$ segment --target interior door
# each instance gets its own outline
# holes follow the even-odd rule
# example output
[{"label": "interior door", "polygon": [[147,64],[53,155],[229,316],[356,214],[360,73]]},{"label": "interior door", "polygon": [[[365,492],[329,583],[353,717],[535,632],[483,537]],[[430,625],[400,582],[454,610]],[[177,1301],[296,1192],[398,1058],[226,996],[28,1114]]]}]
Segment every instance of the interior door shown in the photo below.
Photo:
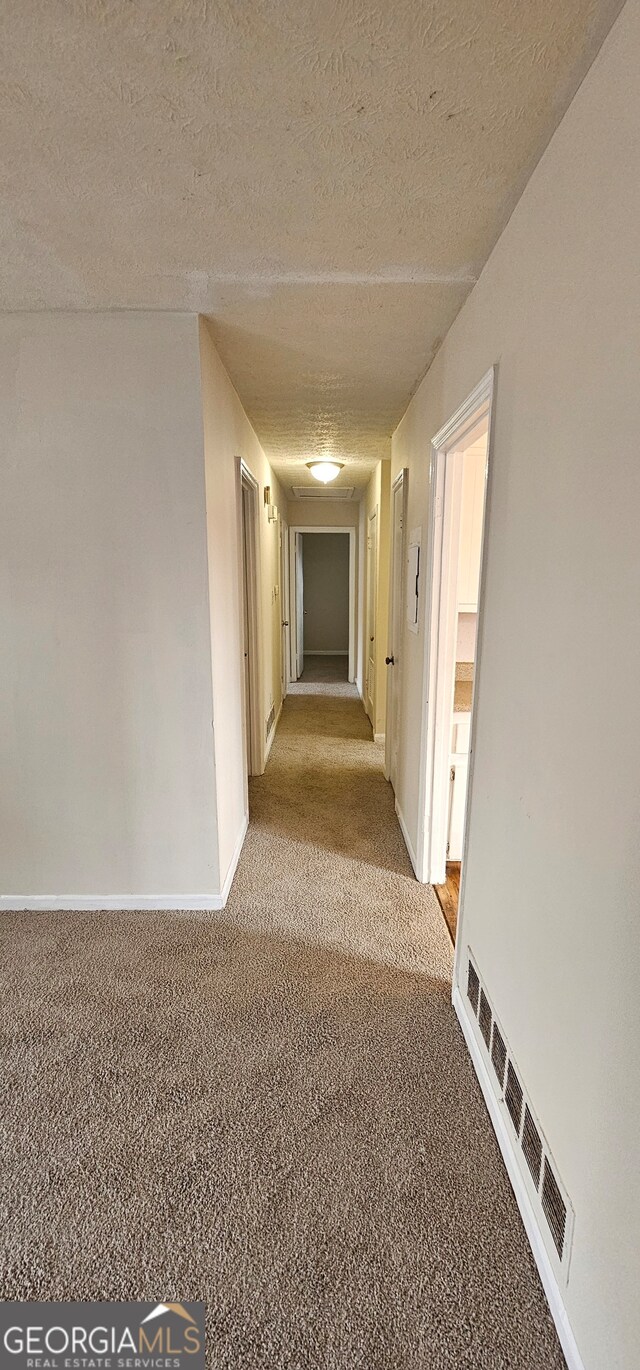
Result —
[{"label": "interior door", "polygon": [[251,695],[250,644],[249,619],[250,614],[249,605],[249,561],[248,538],[248,522],[250,515],[248,507],[249,495],[243,484],[242,491],[242,559],[243,581],[243,627],[245,724],[247,752],[247,766],[248,774],[252,775],[252,728]]},{"label": "interior door", "polygon": [[288,544],[289,540],[287,523],[281,519],[280,524],[280,597],[281,619],[281,673],[282,699],[286,697],[288,689],[289,677],[290,633],[289,628],[290,599],[289,594],[289,559]]},{"label": "interior door", "polygon": [[375,731],[375,691],[376,669],[376,609],[377,587],[377,508],[369,518],[369,524],[367,546],[367,637],[366,648],[367,658],[366,691],[367,712]]},{"label": "interior door", "polygon": [[402,645],[404,568],[404,533],[406,486],[403,471],[394,484],[392,494],[392,530],[390,620],[387,691],[386,752],[385,762],[387,775],[395,791],[396,785],[399,727],[400,691],[400,664]]},{"label": "interior door", "polygon": [[296,678],[299,679],[304,669],[304,595],[303,572],[303,534],[295,532],[295,554],[294,558],[295,576],[296,643]]}]

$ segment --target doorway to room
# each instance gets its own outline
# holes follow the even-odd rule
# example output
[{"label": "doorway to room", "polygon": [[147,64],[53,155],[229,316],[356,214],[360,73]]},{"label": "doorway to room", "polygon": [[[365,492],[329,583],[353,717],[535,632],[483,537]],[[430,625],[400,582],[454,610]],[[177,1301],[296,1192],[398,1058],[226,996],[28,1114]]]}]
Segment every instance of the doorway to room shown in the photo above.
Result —
[{"label": "doorway to room", "polygon": [[421,807],[424,880],[434,885],[452,940],[456,940],[462,910],[468,809],[473,767],[473,721],[479,660],[478,646],[482,596],[482,579],[493,373],[489,373],[432,441],[430,475],[430,536],[425,638],[427,655],[423,707],[422,786]]},{"label": "doorway to room", "polygon": [[290,644],[290,680],[295,681],[311,670],[321,677],[353,682],[355,677],[356,633],[355,610],[355,529],[292,527],[289,531],[290,550],[289,565],[289,608],[288,613]]}]

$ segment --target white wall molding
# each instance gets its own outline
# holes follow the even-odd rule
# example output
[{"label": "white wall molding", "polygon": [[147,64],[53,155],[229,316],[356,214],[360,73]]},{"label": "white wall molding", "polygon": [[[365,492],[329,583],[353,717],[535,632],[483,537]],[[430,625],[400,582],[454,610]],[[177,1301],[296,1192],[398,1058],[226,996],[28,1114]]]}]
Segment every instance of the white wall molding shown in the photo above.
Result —
[{"label": "white wall molding", "polygon": [[395,810],[398,821],[407,849],[416,878],[420,880],[421,878],[418,872],[416,855],[408,831],[406,823],[396,798],[395,805]]},{"label": "white wall molding", "polygon": [[[275,736],[282,712],[283,701],[281,701],[275,720],[267,741],[265,752],[265,768],[268,760]],[[244,836],[248,825],[248,814],[245,821],[245,826],[242,840],[244,840]]]},{"label": "white wall molding", "polygon": [[38,896],[6,895],[0,896],[0,912],[82,911],[86,912],[107,911],[218,911],[222,909],[226,900],[221,893],[206,894],[142,896],[130,895],[115,896],[111,895]]},{"label": "white wall molding", "polygon": [[503,1114],[499,1107],[472,1023],[467,1013],[465,1001],[457,984],[453,988],[453,1004],[462,1029],[483,1094],[490,1118],[516,1199],[549,1307],[569,1370],[585,1370],[584,1365],[568,1317],[561,1289],[557,1281],[534,1214]]},{"label": "white wall molding", "polygon": [[[249,814],[248,810],[244,814],[236,843],[227,871],[222,887],[220,897],[220,903],[215,905],[216,908],[225,908],[242,849],[248,828],[249,822]],[[272,738],[275,733],[277,721],[272,731]]]},{"label": "white wall molding", "polygon": [[374,742],[385,744],[385,733],[374,733]]},{"label": "white wall molding", "polygon": [[122,895],[93,894],[89,895],[38,895],[34,896],[14,895],[0,895],[0,912],[94,911],[219,911],[225,908],[249,824],[248,811],[244,816],[234,850],[221,891],[198,894]]}]

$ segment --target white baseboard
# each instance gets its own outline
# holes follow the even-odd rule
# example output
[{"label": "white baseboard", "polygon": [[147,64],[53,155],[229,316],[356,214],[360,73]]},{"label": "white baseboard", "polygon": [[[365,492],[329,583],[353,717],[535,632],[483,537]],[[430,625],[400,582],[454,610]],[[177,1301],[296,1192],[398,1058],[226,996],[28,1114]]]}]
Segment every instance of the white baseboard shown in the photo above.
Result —
[{"label": "white baseboard", "polygon": [[225,907],[248,827],[249,816],[246,812],[242,821],[241,827],[221,891],[202,894],[140,895],[84,895],[40,896],[0,895],[0,912],[93,911],[220,911]]},{"label": "white baseboard", "polygon": [[221,893],[182,895],[178,894],[150,896],[134,895],[113,896],[109,895],[43,896],[0,895],[0,912],[84,911],[220,911],[224,906],[224,899]]},{"label": "white baseboard", "polygon": [[283,705],[283,701],[281,701],[279,709],[274,721],[274,724],[269,735],[265,749],[264,764],[265,767],[270,754],[271,749],[280,719]]},{"label": "white baseboard", "polygon": [[555,1275],[534,1214],[506,1124],[498,1103],[462,994],[457,984],[453,988],[453,1004],[467,1044],[520,1212],[528,1239],[539,1273],[549,1307],[569,1370],[585,1370],[584,1365],[568,1317],[561,1289]]},{"label": "white baseboard", "polygon": [[415,854],[405,821],[396,798],[395,805],[395,810],[402,833],[416,878],[420,879],[417,872],[417,863]]},{"label": "white baseboard", "polygon": [[385,743],[385,733],[374,733],[374,742],[379,743]]}]

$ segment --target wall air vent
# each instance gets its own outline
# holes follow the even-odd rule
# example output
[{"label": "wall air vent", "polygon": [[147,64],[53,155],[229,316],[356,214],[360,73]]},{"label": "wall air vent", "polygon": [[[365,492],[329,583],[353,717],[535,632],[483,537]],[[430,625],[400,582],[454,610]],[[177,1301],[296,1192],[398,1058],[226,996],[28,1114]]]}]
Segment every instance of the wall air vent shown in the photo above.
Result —
[{"label": "wall air vent", "polygon": [[492,1013],[489,1001],[483,989],[481,989],[479,1007],[479,1020],[480,1030],[488,1049],[491,1037],[492,1019]]},{"label": "wall air vent", "polygon": [[270,711],[267,717],[266,724],[266,739],[268,740],[271,731],[274,725],[275,719],[275,706],[272,704]]},{"label": "wall air vent", "polygon": [[555,1247],[561,1260],[564,1251],[567,1221],[567,1207],[564,1201],[557,1181],[546,1155],[544,1161],[544,1170],[541,1195],[542,1205]]},{"label": "wall air vent", "polygon": [[508,1061],[507,1074],[505,1093],[505,1103],[514,1128],[519,1137],[520,1131],[523,1100],[523,1090],[514,1066],[511,1060]]},{"label": "wall air vent", "polygon": [[522,1150],[535,1186],[539,1187],[542,1162],[542,1141],[528,1104],[525,1107],[522,1137]]},{"label": "wall air vent", "polygon": [[493,1035],[491,1046],[491,1060],[500,1088],[502,1089],[504,1081],[507,1054],[505,1041],[494,1019]]},{"label": "wall air vent", "polygon": [[467,996],[476,1016],[478,1012],[479,996],[479,977],[472,962],[469,960],[468,967]]},{"label": "wall air vent", "polygon": [[487,1082],[508,1117],[512,1153],[520,1172],[550,1258],[560,1263],[560,1276],[567,1280],[575,1217],[571,1204],[558,1175],[558,1171],[531,1102],[526,1095],[521,1074],[513,1059],[506,1035],[498,1024],[493,1007],[475,960],[469,953],[467,969],[467,998],[473,1010],[472,1028],[478,1041],[480,1054],[485,1053]]},{"label": "wall air vent", "polygon": [[292,486],[292,494],[295,499],[302,500],[312,499],[317,500],[352,500],[354,493],[354,487],[337,486],[316,486]]}]

